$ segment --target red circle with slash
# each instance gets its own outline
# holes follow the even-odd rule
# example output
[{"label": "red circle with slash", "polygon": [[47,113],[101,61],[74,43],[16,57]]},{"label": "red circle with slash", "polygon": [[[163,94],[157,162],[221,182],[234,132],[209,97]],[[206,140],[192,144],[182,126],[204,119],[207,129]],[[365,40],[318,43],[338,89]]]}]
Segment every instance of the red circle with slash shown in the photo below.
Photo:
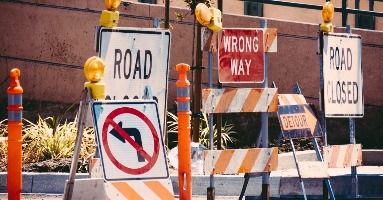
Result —
[{"label": "red circle with slash", "polygon": [[[136,175],[143,174],[149,171],[155,164],[159,155],[159,137],[154,125],[151,122],[142,112],[133,108],[127,107],[123,107],[114,110],[107,116],[103,126],[102,133],[102,142],[106,153],[109,158],[114,165],[119,169],[124,172],[129,174]],[[111,151],[109,147],[108,140],[108,129],[111,125],[129,144],[133,146],[133,147],[148,163],[142,167],[138,168],[131,168],[124,165],[119,162],[114,156]],[[152,155],[150,155],[136,142],[129,136],[129,133],[127,133],[113,120],[118,116],[123,114],[131,114],[136,116],[142,120],[149,128],[152,134],[154,142],[154,151]]]}]

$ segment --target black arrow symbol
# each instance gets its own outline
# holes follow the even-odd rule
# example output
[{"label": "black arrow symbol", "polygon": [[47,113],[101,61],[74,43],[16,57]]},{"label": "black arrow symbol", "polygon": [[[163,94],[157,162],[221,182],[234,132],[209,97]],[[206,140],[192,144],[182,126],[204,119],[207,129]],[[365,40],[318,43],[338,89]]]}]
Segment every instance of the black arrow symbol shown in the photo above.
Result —
[{"label": "black arrow symbol", "polygon": [[[124,132],[120,134],[119,132],[114,129],[112,129],[109,133],[115,137],[120,141],[123,143],[127,142],[121,134],[125,134],[130,137],[133,137],[135,142],[142,148],[143,148],[142,143],[141,135],[138,129],[134,128],[122,128],[122,121],[121,120],[118,124],[119,128],[120,126],[124,131]],[[145,158],[137,151],[138,162],[145,162]]]}]

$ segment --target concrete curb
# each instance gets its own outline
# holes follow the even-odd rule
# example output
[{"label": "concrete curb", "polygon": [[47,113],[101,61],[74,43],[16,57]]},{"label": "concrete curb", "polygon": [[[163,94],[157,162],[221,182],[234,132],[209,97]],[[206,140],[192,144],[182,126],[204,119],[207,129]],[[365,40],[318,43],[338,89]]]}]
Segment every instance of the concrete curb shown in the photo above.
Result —
[{"label": "concrete curb", "polygon": [[[23,186],[22,193],[36,193],[63,194],[65,182],[69,177],[69,173],[23,173]],[[277,171],[271,173],[270,180],[270,197],[297,198],[303,196],[298,177],[290,172]],[[243,175],[218,175],[214,178],[216,193],[217,196],[239,196],[243,185],[244,179]],[[383,184],[383,174],[358,174],[359,184],[359,194],[363,197],[383,197],[383,190],[381,189]],[[330,180],[335,195],[342,198],[349,197],[351,192],[351,178],[349,174],[342,174],[340,175],[331,176]],[[204,176],[198,175],[192,177],[193,195],[206,195],[206,191],[209,186],[209,176]],[[305,179],[304,182],[307,196],[315,197],[320,197],[322,194],[322,179]],[[260,196],[261,193],[262,177],[254,177],[249,180],[245,196]],[[0,193],[7,193],[7,173],[0,173]],[[172,182],[175,195],[178,195],[178,177],[175,175],[171,175]],[[89,174],[77,174],[76,179],[88,178]]]},{"label": "concrete curb", "polygon": [[[301,197],[302,193],[292,153],[279,154],[279,162],[278,171],[271,172],[270,179],[270,196],[278,198],[294,198]],[[35,193],[62,194],[64,190],[65,182],[69,177],[69,173],[23,173],[23,184],[22,193]],[[373,166],[358,166],[359,194],[363,197],[383,197],[383,190],[381,189],[383,184],[383,167]],[[244,179],[244,175],[218,175],[214,177],[215,187],[216,196],[239,196],[243,185]],[[346,197],[350,196],[351,190],[351,179],[350,175],[351,171],[348,167],[343,169],[329,169],[330,177],[330,181],[334,192],[337,197]],[[193,195],[200,195],[205,196],[207,188],[211,185],[209,176],[197,175],[193,175],[192,179]],[[322,193],[322,179],[305,179],[304,182],[307,195],[311,197],[321,197]],[[383,164],[382,150],[363,150],[363,164]],[[260,196],[261,192],[262,178],[260,177],[250,178],[245,196]],[[316,161],[315,151],[302,151],[297,153],[297,157],[299,161]],[[7,193],[7,173],[3,171],[0,175],[0,193]],[[174,193],[178,196],[178,178],[175,174],[170,176],[173,185]],[[80,179],[89,178],[89,173],[76,174],[76,179]]]}]

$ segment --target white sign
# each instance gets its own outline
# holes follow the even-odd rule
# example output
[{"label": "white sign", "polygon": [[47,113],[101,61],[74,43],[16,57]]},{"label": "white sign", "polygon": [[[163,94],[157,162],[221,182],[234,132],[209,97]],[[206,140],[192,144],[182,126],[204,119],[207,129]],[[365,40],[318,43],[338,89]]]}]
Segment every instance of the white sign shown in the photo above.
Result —
[{"label": "white sign", "polygon": [[99,36],[99,57],[104,61],[106,66],[104,78],[102,80],[106,85],[106,100],[141,99],[144,95],[145,86],[150,86],[154,100],[156,100],[158,104],[160,115],[160,120],[163,127],[165,127],[165,123],[167,99],[168,76],[171,34],[168,30],[127,28],[101,28]]},{"label": "white sign", "polygon": [[140,100],[129,100],[127,101],[97,101],[92,103],[92,112],[94,120],[97,141],[100,152],[104,175],[105,180],[110,181],[123,180],[158,179],[169,178],[167,162],[157,107],[156,101]]},{"label": "white sign", "polygon": [[361,61],[361,36],[352,34],[328,33],[324,34],[323,64],[324,86],[324,100],[326,117],[363,117],[364,111],[363,88],[363,81]]}]

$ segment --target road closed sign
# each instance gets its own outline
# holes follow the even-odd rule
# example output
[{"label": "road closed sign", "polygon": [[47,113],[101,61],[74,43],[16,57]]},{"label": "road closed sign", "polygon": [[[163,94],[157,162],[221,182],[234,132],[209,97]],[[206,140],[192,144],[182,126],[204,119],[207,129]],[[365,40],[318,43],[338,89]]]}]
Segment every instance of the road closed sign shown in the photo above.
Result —
[{"label": "road closed sign", "polygon": [[164,120],[166,116],[168,77],[169,62],[171,35],[168,30],[127,28],[101,28],[99,35],[99,57],[104,61],[106,66],[104,78],[102,80],[106,85],[105,90],[106,100],[141,99],[144,95],[145,86],[149,86],[152,92],[153,98],[158,104],[161,125],[164,127]]},{"label": "road closed sign", "polygon": [[218,53],[219,61],[219,81],[222,83],[263,83],[265,74],[264,65],[264,29],[223,29],[223,30],[219,38],[219,49]]},{"label": "road closed sign", "polygon": [[364,111],[363,88],[363,81],[361,61],[361,37],[360,35],[340,33],[325,33],[323,39],[324,44],[323,48],[323,60],[324,100],[326,117],[363,117]]},{"label": "road closed sign", "polygon": [[105,180],[109,181],[124,180],[159,179],[169,178],[167,162],[158,112],[156,101],[130,100],[128,101],[97,101],[92,103],[92,112],[94,120],[97,142],[99,147]]}]

